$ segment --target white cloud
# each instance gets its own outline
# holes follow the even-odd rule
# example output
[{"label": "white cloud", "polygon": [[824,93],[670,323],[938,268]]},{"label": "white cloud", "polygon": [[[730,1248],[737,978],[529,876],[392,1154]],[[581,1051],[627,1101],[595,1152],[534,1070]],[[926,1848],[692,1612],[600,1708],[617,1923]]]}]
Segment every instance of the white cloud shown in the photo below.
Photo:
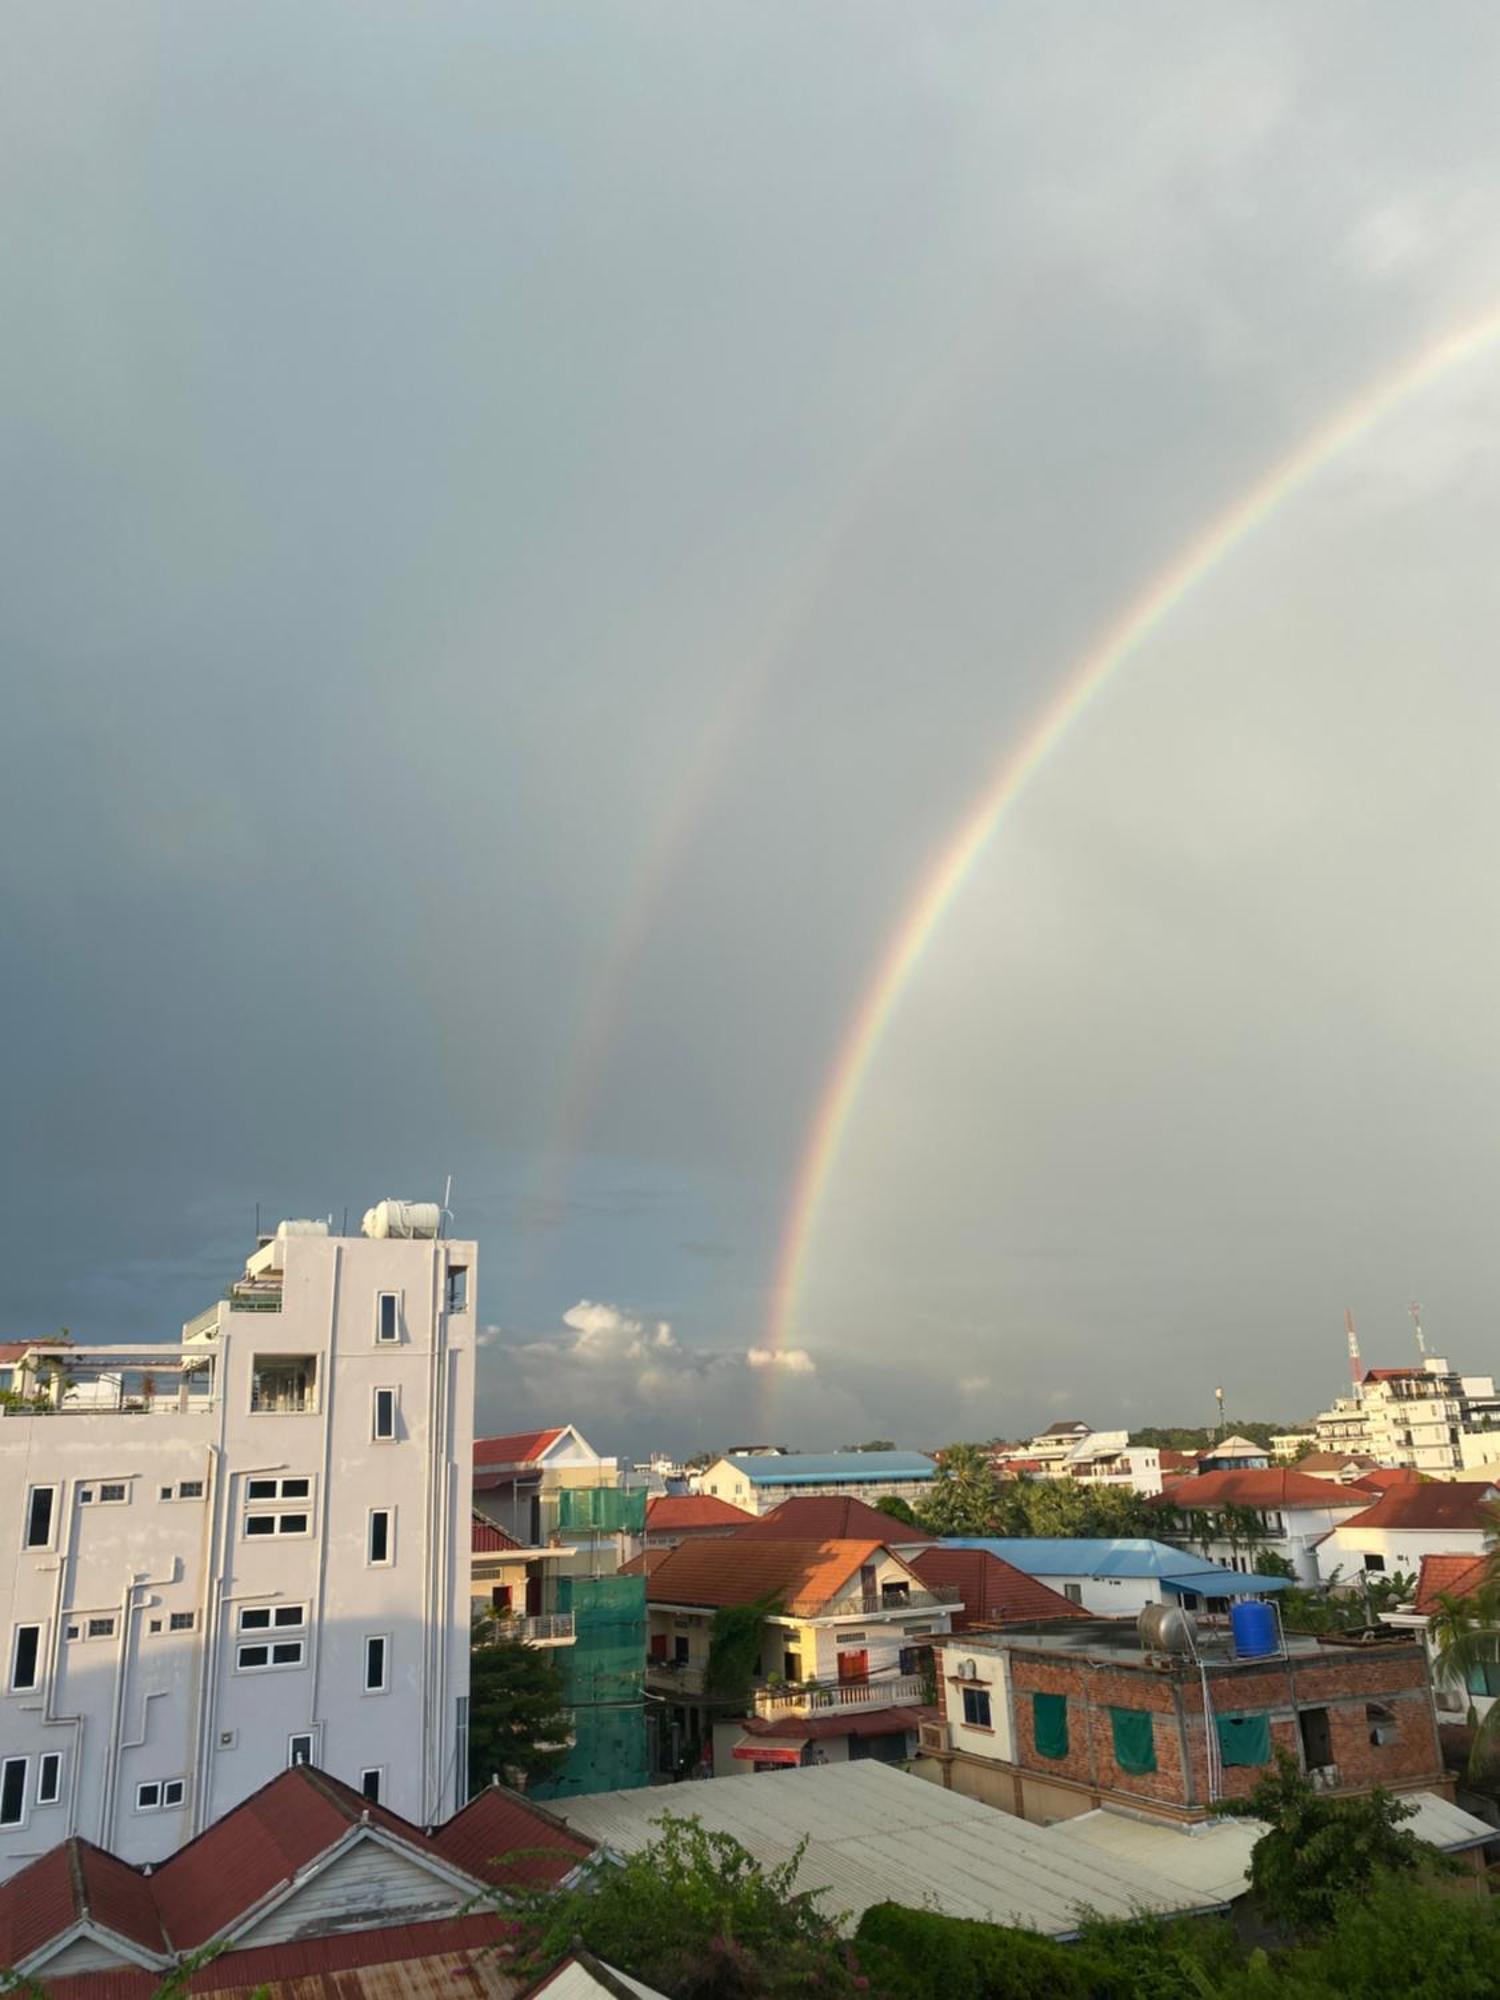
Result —
[{"label": "white cloud", "polygon": [[562,1315],[563,1324],[579,1335],[572,1353],[579,1360],[623,1358],[634,1361],[681,1352],[668,1322],[663,1320],[649,1321],[615,1306],[583,1300]]},{"label": "white cloud", "polygon": [[805,1349],[791,1348],[778,1350],[763,1346],[752,1346],[745,1355],[746,1365],[753,1370],[778,1369],[790,1374],[809,1375],[816,1373],[816,1363]]}]

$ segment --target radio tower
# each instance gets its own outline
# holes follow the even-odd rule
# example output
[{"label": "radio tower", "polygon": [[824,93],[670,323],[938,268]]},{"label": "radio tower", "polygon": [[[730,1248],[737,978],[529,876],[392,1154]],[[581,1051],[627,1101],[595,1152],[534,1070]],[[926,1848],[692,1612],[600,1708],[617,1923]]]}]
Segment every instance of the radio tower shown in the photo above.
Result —
[{"label": "radio tower", "polygon": [[1346,1309],[1345,1319],[1353,1392],[1356,1401],[1362,1401],[1361,1363],[1355,1321],[1352,1310]]},{"label": "radio tower", "polygon": [[1419,1302],[1412,1302],[1409,1306],[1409,1313],[1414,1325],[1416,1342],[1419,1355],[1425,1363],[1427,1356],[1427,1348],[1421,1318],[1421,1306]]}]

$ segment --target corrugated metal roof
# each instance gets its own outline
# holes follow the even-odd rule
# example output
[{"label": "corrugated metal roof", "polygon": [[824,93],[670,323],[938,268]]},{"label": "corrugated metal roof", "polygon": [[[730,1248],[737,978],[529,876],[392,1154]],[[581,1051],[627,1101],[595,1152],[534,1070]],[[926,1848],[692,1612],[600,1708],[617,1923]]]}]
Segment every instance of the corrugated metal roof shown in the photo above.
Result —
[{"label": "corrugated metal roof", "polygon": [[1185,1827],[1144,1820],[1103,1807],[1067,1820],[1049,1829],[1056,1835],[1127,1862],[1145,1866],[1182,1886],[1184,1892],[1225,1903],[1247,1891],[1250,1854],[1265,1828],[1259,1822],[1242,1819],[1220,1819]]},{"label": "corrugated metal roof", "polygon": [[919,1452],[903,1450],[816,1454],[787,1454],[758,1457],[728,1456],[728,1461],[755,1485],[850,1482],[879,1484],[883,1482],[933,1478],[937,1470],[934,1460]]},{"label": "corrugated metal roof", "polygon": [[636,2000],[666,2000],[657,1990],[584,1951],[565,1960],[525,1995],[524,2000],[571,2000],[608,2000],[629,2000],[629,1996],[636,1996]]},{"label": "corrugated metal roof", "polygon": [[1073,1934],[1084,1909],[1122,1918],[1144,1911],[1187,1911],[1219,1906],[1219,1902],[1134,1862],[1053,1837],[1059,1829],[1036,1826],[939,1786],[872,1761],[793,1770],[694,1785],[686,1797],[664,1798],[660,1792],[620,1792],[560,1801],[558,1809],[575,1828],[622,1854],[649,1844],[663,1811],[692,1812],[708,1830],[729,1832],[765,1865],[786,1861],[802,1838],[809,1839],[798,1886],[828,1888],[821,1906],[850,1930],[866,1907],[889,1899],[909,1907],[933,1906],[951,1915],[1026,1926],[1055,1937]]},{"label": "corrugated metal roof", "polygon": [[944,1538],[944,1547],[985,1549],[1030,1575],[1092,1577],[1104,1576],[1172,1578],[1196,1576],[1205,1580],[1184,1586],[1214,1595],[1242,1594],[1249,1583],[1259,1592],[1263,1588],[1285,1587],[1281,1579],[1251,1578],[1207,1562],[1198,1556],[1149,1538]]}]

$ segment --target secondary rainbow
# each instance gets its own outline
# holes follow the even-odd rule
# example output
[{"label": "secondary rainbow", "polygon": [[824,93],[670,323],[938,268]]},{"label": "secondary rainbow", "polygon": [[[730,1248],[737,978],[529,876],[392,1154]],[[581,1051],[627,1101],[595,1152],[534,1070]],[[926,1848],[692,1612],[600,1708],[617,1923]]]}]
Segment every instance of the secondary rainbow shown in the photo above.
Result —
[{"label": "secondary rainbow", "polygon": [[[1062,688],[995,772],[929,870],[880,956],[827,1077],[802,1152],[776,1264],[766,1344],[779,1354],[791,1336],[815,1231],[849,1122],[885,1030],[922,955],[1002,819],[1098,691],[1184,599],[1293,495],[1403,403],[1450,370],[1472,359],[1500,335],[1500,306],[1448,333],[1353,398],[1266,472],[1134,599],[1072,671]],[[780,1371],[765,1369],[768,1386]]]}]

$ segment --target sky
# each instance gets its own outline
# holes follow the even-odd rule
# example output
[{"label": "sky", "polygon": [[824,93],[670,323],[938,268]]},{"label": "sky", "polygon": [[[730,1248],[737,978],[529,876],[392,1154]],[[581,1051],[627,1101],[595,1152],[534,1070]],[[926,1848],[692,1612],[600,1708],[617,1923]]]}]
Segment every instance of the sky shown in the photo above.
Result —
[{"label": "sky", "polygon": [[1373,1364],[1414,1358],[1407,1302],[1421,1299],[1430,1345],[1469,1372],[1500,1370],[1498,846],[1500,339],[1427,381],[1243,538],[1104,684],[1001,820],[899,992],[832,1161],[794,1295],[778,1321],[775,1276],[819,1102],[889,942],[967,812],[1125,606],[1330,414],[1500,304],[1500,21],[1488,7],[763,4],[47,4],[12,8],[0,81],[0,875],[5,1064],[0,1335],[165,1340],[233,1274],[262,1222],[451,1192],[455,1232],[480,1242],[481,1428],[574,1420],[602,1451],[1019,1435],[1062,1415],[1108,1426],[1232,1417],[1304,1418],[1340,1389],[1348,1306]]}]

